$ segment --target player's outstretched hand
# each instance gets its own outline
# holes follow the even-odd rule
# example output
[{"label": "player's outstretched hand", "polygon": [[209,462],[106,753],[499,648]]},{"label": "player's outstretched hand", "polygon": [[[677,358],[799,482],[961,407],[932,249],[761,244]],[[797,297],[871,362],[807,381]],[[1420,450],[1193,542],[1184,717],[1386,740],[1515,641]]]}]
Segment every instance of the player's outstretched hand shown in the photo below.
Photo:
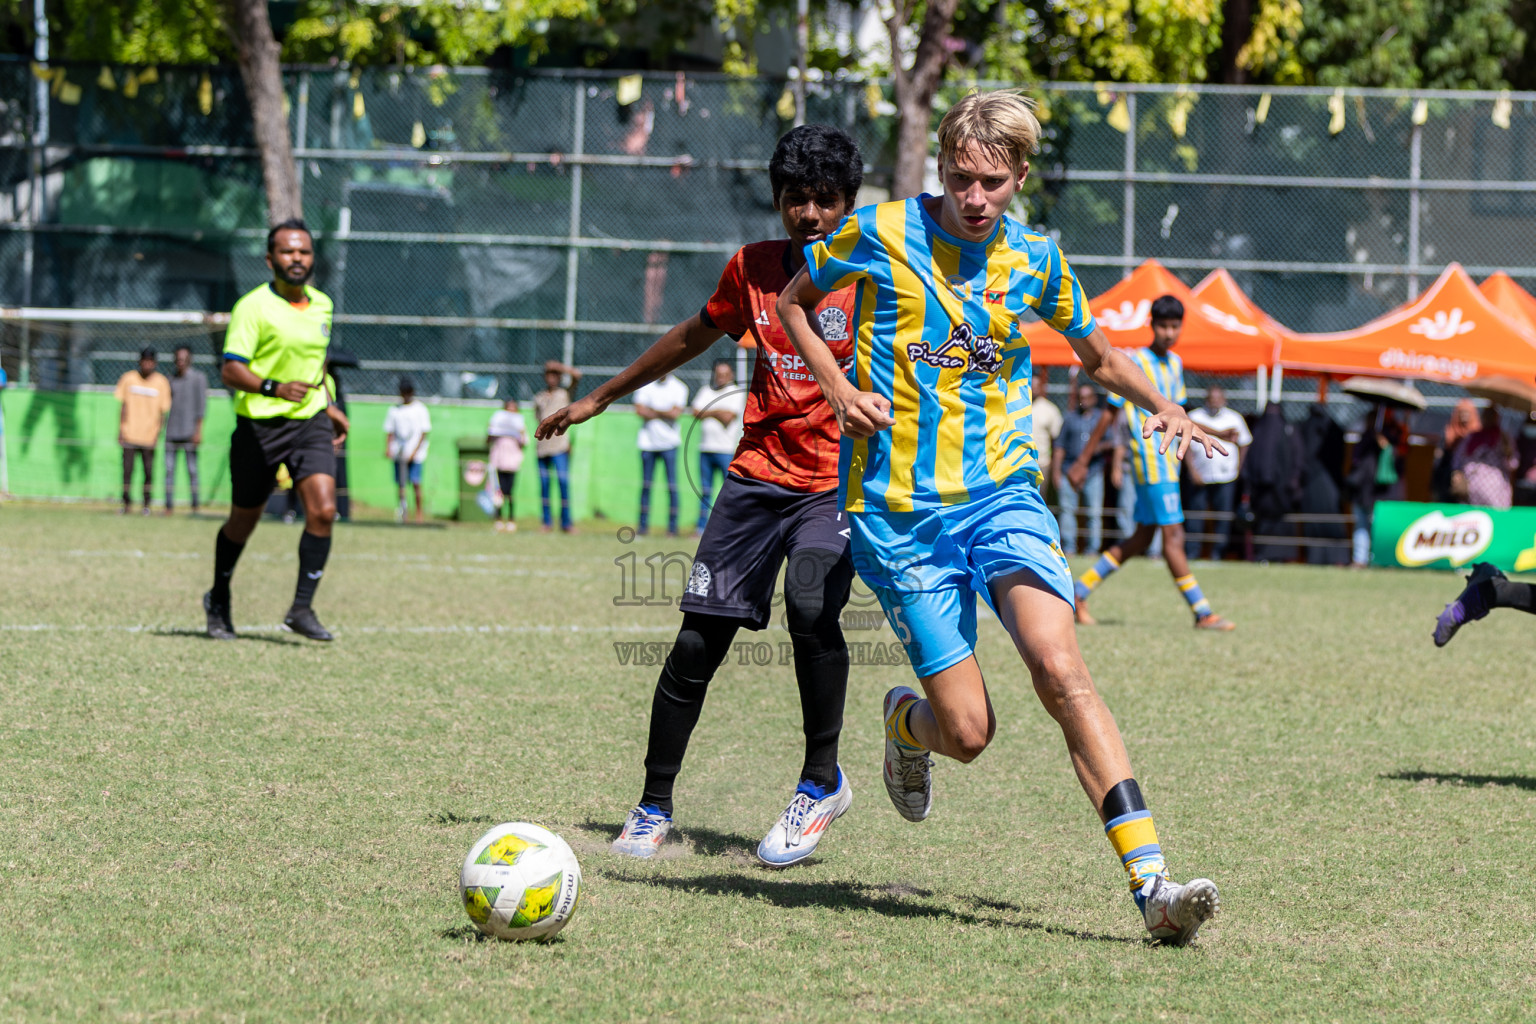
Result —
[{"label": "player's outstretched hand", "polygon": [[1182,460],[1192,443],[1201,444],[1208,458],[1213,457],[1214,453],[1229,454],[1221,442],[1208,434],[1191,420],[1182,408],[1175,408],[1147,417],[1143,425],[1143,438],[1150,437],[1154,431],[1163,430],[1164,436],[1158,448],[1159,455],[1165,453],[1177,441],[1176,457]]},{"label": "player's outstretched hand", "polygon": [[535,439],[545,440],[562,435],[572,426],[589,420],[601,412],[602,407],[588,396],[556,411],[541,422],[535,430]]},{"label": "player's outstretched hand", "polygon": [[889,414],[891,403],[884,397],[874,393],[855,390],[850,387],[829,399],[837,419],[840,430],[844,435],[855,438],[866,438],[893,425],[895,421]]}]

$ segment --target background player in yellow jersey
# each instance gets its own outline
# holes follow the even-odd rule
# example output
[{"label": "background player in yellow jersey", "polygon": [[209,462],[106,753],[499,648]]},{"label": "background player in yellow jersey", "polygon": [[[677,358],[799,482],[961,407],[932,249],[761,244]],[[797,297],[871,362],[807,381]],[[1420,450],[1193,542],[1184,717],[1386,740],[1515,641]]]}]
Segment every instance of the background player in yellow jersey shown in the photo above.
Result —
[{"label": "background player in yellow jersey", "polygon": [[[1018,321],[1029,305],[1067,337],[1093,381],[1154,411],[1143,427],[1182,454],[1193,440],[1219,449],[1096,327],[1080,288],[1054,241],[1003,215],[1024,183],[1040,129],[1027,101],[1009,92],[969,95],[946,114],[939,129],[941,194],[860,208],[829,239],[807,247],[808,264],[786,288],[776,307],[792,341],[814,374],[842,428],[840,486],[850,518],[855,566],[879,597],[928,698],[899,686],[885,696],[886,786],[900,814],[920,821],[931,809],[930,751],[970,762],[990,743],[996,722],[976,656],[976,596],[986,598],[1013,638],[1043,704],[1060,726],[1080,782],[1103,822],[1149,933],[1166,942],[1185,944],[1219,907],[1216,886],[1201,878],[1182,886],[1169,880],[1158,839],[1114,719],[1095,689],[1076,645],[1071,575],[1044,500],[1030,413],[1031,355]],[[856,283],[855,366],[845,378],[809,314],[830,291]]]},{"label": "background player in yellow jersey", "polygon": [[[1157,440],[1143,433],[1149,413],[1113,393],[1084,450],[1092,452],[1123,407],[1129,431],[1135,498],[1134,516],[1137,526],[1131,536],[1110,547],[1076,583],[1076,619],[1081,624],[1095,624],[1086,605],[1092,591],[1127,560],[1145,552],[1159,531],[1162,535],[1163,556],[1174,581],[1191,608],[1196,628],[1223,631],[1233,630],[1235,624],[1214,612],[1189,567],[1185,549],[1184,520],[1179,487],[1180,467],[1172,453],[1160,450]],[[1165,399],[1182,407],[1187,401],[1181,359],[1171,351],[1181,333],[1184,311],[1182,303],[1170,294],[1155,299],[1150,310],[1151,346],[1128,353]],[[1088,463],[1081,455],[1068,472],[1068,480],[1077,488],[1087,476]]]}]

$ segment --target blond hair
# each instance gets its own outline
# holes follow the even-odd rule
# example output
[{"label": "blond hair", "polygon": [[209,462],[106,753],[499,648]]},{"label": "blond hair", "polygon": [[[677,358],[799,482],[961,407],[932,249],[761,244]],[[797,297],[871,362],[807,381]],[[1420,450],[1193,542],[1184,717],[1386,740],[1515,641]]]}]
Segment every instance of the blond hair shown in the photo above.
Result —
[{"label": "blond hair", "polygon": [[1006,162],[1017,173],[1029,155],[1037,152],[1041,129],[1035,114],[1033,101],[1013,91],[973,91],[950,108],[941,121],[938,131],[940,164],[951,160],[967,142],[974,142],[989,156]]}]

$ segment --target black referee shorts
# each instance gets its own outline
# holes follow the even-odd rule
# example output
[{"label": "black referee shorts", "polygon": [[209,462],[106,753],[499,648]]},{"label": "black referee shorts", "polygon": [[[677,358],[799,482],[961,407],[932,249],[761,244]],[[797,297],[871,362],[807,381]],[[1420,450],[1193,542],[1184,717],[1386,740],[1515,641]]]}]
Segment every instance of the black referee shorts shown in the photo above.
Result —
[{"label": "black referee shorts", "polygon": [[752,629],[763,629],[769,624],[778,574],[786,558],[792,559],[798,551],[816,549],[849,558],[849,515],[839,509],[836,489],[812,494],[728,473],[713,507],[698,549],[680,606],[681,611],[744,619]]},{"label": "black referee shorts", "polygon": [[308,419],[275,418],[253,419],[239,416],[231,439],[230,460],[233,505],[241,509],[264,506],[276,483],[278,467],[285,464],[295,484],[309,476],[319,474],[334,477],[336,473],[336,459],[332,441],[334,433],[330,418],[324,411]]}]

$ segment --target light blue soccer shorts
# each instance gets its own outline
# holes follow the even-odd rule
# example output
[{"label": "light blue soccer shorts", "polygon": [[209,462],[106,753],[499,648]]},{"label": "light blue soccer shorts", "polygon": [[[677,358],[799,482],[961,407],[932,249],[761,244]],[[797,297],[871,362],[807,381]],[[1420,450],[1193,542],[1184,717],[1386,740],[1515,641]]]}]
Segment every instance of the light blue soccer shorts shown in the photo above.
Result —
[{"label": "light blue soccer shorts", "polygon": [[993,609],[989,581],[1025,569],[1070,606],[1074,604],[1074,588],[1069,566],[1059,543],[1058,527],[1035,485],[1020,482],[968,503],[910,512],[863,511],[851,514],[851,550],[856,570],[876,594],[897,637],[904,643],[915,674],[922,679],[960,662],[973,653],[977,638],[976,597],[979,593]]},{"label": "light blue soccer shorts", "polygon": [[1135,483],[1135,494],[1134,521],[1139,524],[1162,525],[1182,524],[1185,520],[1178,481],[1149,484]]}]

